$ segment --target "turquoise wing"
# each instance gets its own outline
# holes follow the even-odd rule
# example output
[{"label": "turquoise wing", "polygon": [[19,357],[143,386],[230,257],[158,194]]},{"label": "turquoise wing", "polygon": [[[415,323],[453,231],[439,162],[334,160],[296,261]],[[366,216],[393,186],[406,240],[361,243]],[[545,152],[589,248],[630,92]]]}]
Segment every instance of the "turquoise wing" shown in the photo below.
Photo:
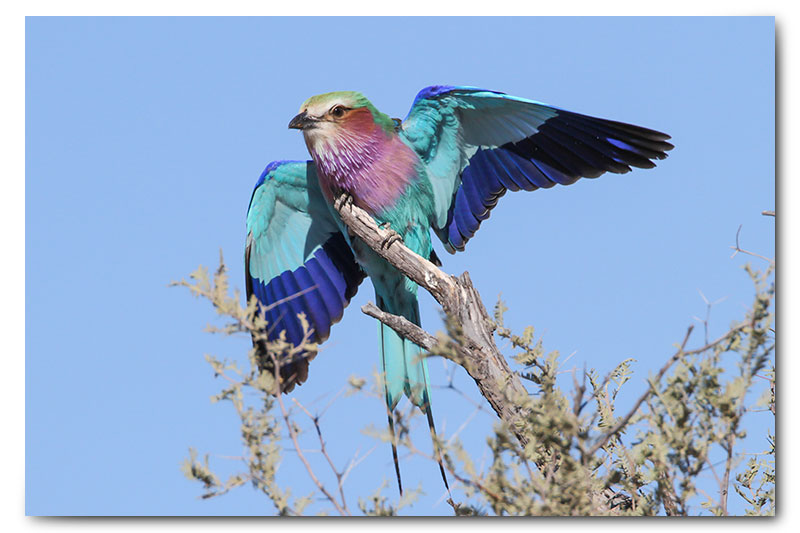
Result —
[{"label": "turquoise wing", "polygon": [[506,191],[529,190],[571,184],[582,177],[595,178],[606,172],[627,173],[632,167],[651,168],[655,166],[652,160],[665,158],[667,151],[673,148],[666,134],[637,126],[578,114],[541,103],[496,92],[470,87],[432,86],[424,89],[418,94],[408,115],[400,127],[400,133],[426,163],[428,175],[434,191],[435,211],[434,229],[449,251],[463,250],[467,241],[472,237]]},{"label": "turquoise wing", "polygon": [[[365,276],[355,259],[320,191],[313,161],[277,161],[268,165],[257,182],[248,208],[245,256],[246,288],[248,300],[253,294],[261,304],[268,322],[268,339],[273,340],[285,334],[285,339],[297,346],[303,342],[303,331],[298,314],[304,313],[312,329],[311,340],[320,343],[327,339],[332,325],[342,318],[344,310]],[[280,364],[284,391],[288,391],[307,378],[310,356]]]}]

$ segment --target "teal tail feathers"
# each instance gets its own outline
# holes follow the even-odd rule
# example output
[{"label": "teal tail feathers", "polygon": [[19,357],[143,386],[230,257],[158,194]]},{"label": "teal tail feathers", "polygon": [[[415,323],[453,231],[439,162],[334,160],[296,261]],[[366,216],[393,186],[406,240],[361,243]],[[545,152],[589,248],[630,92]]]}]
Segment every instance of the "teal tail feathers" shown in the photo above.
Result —
[{"label": "teal tail feathers", "polygon": [[430,397],[430,391],[427,376],[427,362],[422,356],[422,351],[417,345],[410,341],[402,338],[391,328],[379,323],[382,358],[382,370],[384,378],[387,405],[392,412],[404,393],[412,402],[423,410]]},{"label": "teal tail feathers", "polygon": [[[395,430],[393,410],[404,394],[427,415],[428,424],[434,444],[434,450],[445,486],[449,492],[449,488],[439,448],[436,444],[436,434],[430,399],[431,395],[428,375],[427,362],[423,355],[423,350],[412,341],[402,338],[391,328],[379,322],[379,334],[385,395],[393,455],[399,491],[402,496],[403,491],[397,452],[397,437]],[[403,316],[416,324],[420,325],[418,305],[416,298],[404,313],[388,307],[382,297],[376,295],[378,306],[384,311]]]}]

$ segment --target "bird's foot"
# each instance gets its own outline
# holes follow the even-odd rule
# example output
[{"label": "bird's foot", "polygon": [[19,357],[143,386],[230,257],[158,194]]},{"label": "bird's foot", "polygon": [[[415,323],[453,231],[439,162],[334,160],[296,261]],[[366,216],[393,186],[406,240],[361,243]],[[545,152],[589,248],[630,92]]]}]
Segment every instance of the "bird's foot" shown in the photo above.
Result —
[{"label": "bird's foot", "polygon": [[[388,229],[388,234],[381,244],[381,249],[387,249],[394,243],[399,241],[402,242],[402,237],[395,231],[389,228],[382,228],[384,229]],[[383,227],[383,225],[380,226]]]},{"label": "bird's foot", "polygon": [[345,207],[352,211],[352,207],[354,204],[354,199],[351,193],[347,192],[344,192],[338,196],[335,201],[334,206],[337,211],[339,211]]}]

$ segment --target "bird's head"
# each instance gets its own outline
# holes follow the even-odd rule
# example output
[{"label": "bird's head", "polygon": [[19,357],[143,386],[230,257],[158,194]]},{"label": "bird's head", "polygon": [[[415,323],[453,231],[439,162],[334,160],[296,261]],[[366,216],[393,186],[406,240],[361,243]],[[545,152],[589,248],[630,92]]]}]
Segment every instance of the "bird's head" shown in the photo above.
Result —
[{"label": "bird's head", "polygon": [[333,149],[337,152],[337,147],[344,142],[357,143],[361,140],[373,138],[378,132],[390,133],[394,128],[394,122],[390,117],[378,111],[372,103],[358,91],[337,91],[314,96],[306,100],[300,108],[300,112],[290,121],[288,128],[302,130],[307,145],[312,154]]}]

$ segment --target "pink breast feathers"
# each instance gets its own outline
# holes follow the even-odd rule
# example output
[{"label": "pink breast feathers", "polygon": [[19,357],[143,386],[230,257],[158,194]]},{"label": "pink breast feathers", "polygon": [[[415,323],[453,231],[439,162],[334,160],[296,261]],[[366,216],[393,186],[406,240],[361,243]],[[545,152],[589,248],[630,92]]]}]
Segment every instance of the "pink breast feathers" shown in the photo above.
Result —
[{"label": "pink breast feathers", "polygon": [[334,135],[324,138],[317,138],[307,144],[319,171],[321,186],[326,197],[332,202],[332,190],[344,190],[353,195],[355,203],[373,215],[378,215],[385,209],[394,205],[397,199],[416,176],[418,157],[393,131],[387,131],[375,123],[371,112],[365,108],[353,110],[339,125]]}]

